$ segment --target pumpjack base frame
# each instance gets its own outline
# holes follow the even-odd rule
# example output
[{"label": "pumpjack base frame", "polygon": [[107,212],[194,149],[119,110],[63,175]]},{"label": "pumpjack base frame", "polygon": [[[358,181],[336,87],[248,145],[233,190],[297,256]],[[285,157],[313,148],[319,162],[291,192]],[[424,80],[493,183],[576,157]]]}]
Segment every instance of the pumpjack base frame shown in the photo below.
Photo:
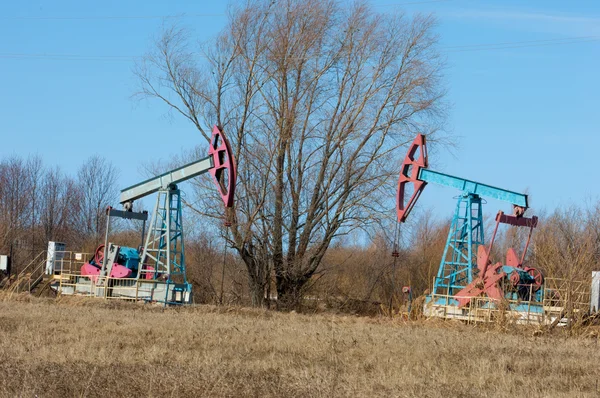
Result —
[{"label": "pumpjack base frame", "polygon": [[428,318],[439,318],[449,320],[459,320],[468,323],[488,323],[503,319],[511,323],[523,325],[548,325],[556,322],[560,326],[566,325],[568,320],[564,316],[564,307],[555,305],[546,300],[542,302],[530,301],[506,300],[501,303],[487,297],[472,297],[470,307],[459,307],[459,301],[452,296],[434,295],[428,295],[423,306],[423,315]]},{"label": "pumpjack base frame", "polygon": [[173,281],[155,280],[146,280],[134,278],[120,278],[100,277],[95,281],[85,276],[74,274],[64,274],[63,272],[51,286],[53,290],[62,295],[70,295],[119,300],[158,303],[166,305],[183,305],[192,303],[192,285],[189,283],[174,283]]}]

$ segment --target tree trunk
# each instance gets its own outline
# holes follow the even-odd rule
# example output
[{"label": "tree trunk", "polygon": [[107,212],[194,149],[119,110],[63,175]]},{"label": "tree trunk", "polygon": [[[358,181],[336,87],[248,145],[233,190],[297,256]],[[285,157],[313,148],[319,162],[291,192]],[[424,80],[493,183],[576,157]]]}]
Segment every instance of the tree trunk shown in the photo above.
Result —
[{"label": "tree trunk", "polygon": [[277,298],[277,310],[298,310],[302,301],[304,287],[308,281],[308,279],[303,277],[290,279],[282,277],[277,277],[276,279],[278,300]]},{"label": "tree trunk", "polygon": [[236,246],[246,266],[248,277],[248,285],[250,293],[251,302],[253,307],[269,307],[269,302],[270,298],[265,298],[266,289],[270,281],[270,268],[268,262],[265,263],[257,258],[251,245],[249,248],[244,248],[244,244],[240,246]]},{"label": "tree trunk", "polygon": [[265,298],[265,287],[261,284],[256,282],[251,278],[249,278],[249,286],[252,305],[254,307],[260,308],[263,307],[268,307],[267,302]]}]

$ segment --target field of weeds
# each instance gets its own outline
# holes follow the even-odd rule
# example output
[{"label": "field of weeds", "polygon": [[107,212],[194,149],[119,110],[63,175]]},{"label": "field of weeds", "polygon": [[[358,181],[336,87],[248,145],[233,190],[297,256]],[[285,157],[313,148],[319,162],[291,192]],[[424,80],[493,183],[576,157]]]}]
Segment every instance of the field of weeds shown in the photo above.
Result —
[{"label": "field of weeds", "polygon": [[597,397],[600,393],[600,350],[597,336],[566,338],[561,334],[536,336],[529,330],[498,331],[452,323],[430,322],[409,323],[398,320],[284,313],[247,309],[204,306],[182,309],[165,309],[153,306],[71,298],[60,300],[0,297],[0,395],[13,397],[180,396],[234,397],[243,396],[270,397],[518,397]]}]

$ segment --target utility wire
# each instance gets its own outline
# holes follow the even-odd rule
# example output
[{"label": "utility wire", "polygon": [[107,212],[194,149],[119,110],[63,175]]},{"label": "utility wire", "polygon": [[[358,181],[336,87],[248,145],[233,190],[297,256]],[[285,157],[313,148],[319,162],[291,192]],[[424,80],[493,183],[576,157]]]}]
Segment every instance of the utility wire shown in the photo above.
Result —
[{"label": "utility wire", "polygon": [[453,1],[454,0],[428,0],[424,1],[417,1],[400,3],[390,4],[374,4],[373,7],[385,7],[396,6],[411,5],[424,4],[433,3],[437,3]]},{"label": "utility wire", "polygon": [[[582,36],[576,37],[553,39],[507,42],[479,44],[465,45],[442,47],[441,50],[448,53],[461,52],[471,52],[530,47],[537,47],[555,45],[584,43],[600,41],[600,36]],[[15,59],[43,59],[56,60],[79,61],[130,61],[142,58],[142,55],[88,55],[66,54],[38,53],[29,54],[25,53],[0,53],[0,58]]]},{"label": "utility wire", "polygon": [[445,47],[445,49],[449,50],[465,48],[473,48],[490,46],[511,45],[520,44],[539,43],[552,42],[573,40],[586,39],[599,39],[600,36],[580,36],[576,37],[560,38],[553,39],[535,40],[525,41],[505,42],[495,43],[473,44],[469,45],[449,46]]},{"label": "utility wire", "polygon": [[[173,15],[130,15],[96,16],[0,16],[0,20],[74,20],[137,20],[160,19],[185,18],[221,17],[227,15],[224,13],[196,13],[192,14],[184,13]],[[412,5],[447,2],[454,0],[425,0],[423,1],[416,1],[385,4],[373,4],[373,7],[384,7]]]},{"label": "utility wire", "polygon": [[[4,16],[0,16],[0,20],[33,21],[78,21],[97,20],[142,19],[161,19],[184,18],[194,18],[217,17],[225,16],[226,15],[223,13],[191,14],[185,13],[180,14],[170,15],[125,15],[73,16]],[[418,4],[443,3],[454,0],[426,0],[424,1],[413,1],[401,3],[381,4],[373,4],[373,7],[387,7],[413,5]]]},{"label": "utility wire", "polygon": [[582,43],[591,42],[600,40],[600,36],[580,36],[582,37],[577,37],[554,39],[508,42],[496,43],[480,44],[472,45],[452,46],[443,48],[444,51],[450,53],[455,52],[478,51],[482,51],[517,48],[528,47],[539,47],[553,45]]},{"label": "utility wire", "polygon": [[34,54],[18,53],[0,53],[0,58],[17,59],[38,59],[61,60],[75,61],[79,60],[86,61],[130,61],[141,58],[141,56],[129,56],[107,55],[85,55],[41,53]]},{"label": "utility wire", "polygon": [[170,15],[140,15],[118,16],[7,16],[0,16],[0,20],[124,20],[135,19],[139,20],[150,19],[159,19],[182,18],[214,17],[224,16],[226,14],[220,13],[192,14],[182,13],[184,14]]}]

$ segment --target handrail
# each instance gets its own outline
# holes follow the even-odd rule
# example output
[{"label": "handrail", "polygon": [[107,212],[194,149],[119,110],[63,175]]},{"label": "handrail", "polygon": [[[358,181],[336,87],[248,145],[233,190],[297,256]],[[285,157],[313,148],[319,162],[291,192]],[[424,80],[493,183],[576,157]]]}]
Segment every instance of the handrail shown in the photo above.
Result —
[{"label": "handrail", "polygon": [[[14,280],[19,282],[14,286],[13,291],[18,293],[23,288],[27,288],[28,292],[30,292],[43,280],[45,272],[45,267],[47,263],[47,250],[43,250],[21,270]],[[72,267],[80,262],[83,264],[86,259],[78,260],[73,260],[73,252],[69,251],[59,251],[55,253],[62,253],[62,258],[59,260],[55,260],[54,266],[61,265],[61,273],[65,264],[68,264],[69,272],[73,272]],[[89,253],[81,253],[83,257],[89,256]]]},{"label": "handrail", "polygon": [[[31,273],[32,277],[29,278],[28,283],[28,289],[29,293],[43,280],[45,267],[44,269],[44,267],[46,264],[46,260],[42,260],[38,265]],[[32,282],[32,278],[41,268],[42,272]]]},{"label": "handrail", "polygon": [[[66,288],[72,288],[74,292],[66,294],[82,295],[107,299],[111,299],[135,301],[141,300],[167,304],[178,304],[169,300],[168,295],[171,291],[168,286],[173,284],[162,280],[148,280],[136,278],[114,278],[106,276],[98,276],[95,280],[91,278],[82,276],[78,274],[63,273],[58,282],[58,290],[59,294]],[[164,292],[164,297],[160,297],[156,296],[159,292],[162,296]],[[163,286],[163,288],[157,290],[157,286]]]},{"label": "handrail", "polygon": [[[39,277],[34,278],[36,279],[35,283],[32,288],[32,278],[35,273],[46,263],[47,259],[43,256],[47,254],[47,250],[43,250],[31,261],[22,269],[15,279],[14,285],[11,291],[18,293],[21,289],[24,280],[27,276],[27,284],[26,284],[28,292],[32,292],[31,291],[39,281],[38,282]],[[43,278],[43,271],[40,276]]]},{"label": "handrail", "polygon": [[[17,276],[17,280],[23,276],[28,269],[30,267],[39,260],[39,257],[47,253],[47,250],[44,250],[41,252],[26,266],[25,267]],[[44,263],[46,260],[47,259],[44,259]]]}]

